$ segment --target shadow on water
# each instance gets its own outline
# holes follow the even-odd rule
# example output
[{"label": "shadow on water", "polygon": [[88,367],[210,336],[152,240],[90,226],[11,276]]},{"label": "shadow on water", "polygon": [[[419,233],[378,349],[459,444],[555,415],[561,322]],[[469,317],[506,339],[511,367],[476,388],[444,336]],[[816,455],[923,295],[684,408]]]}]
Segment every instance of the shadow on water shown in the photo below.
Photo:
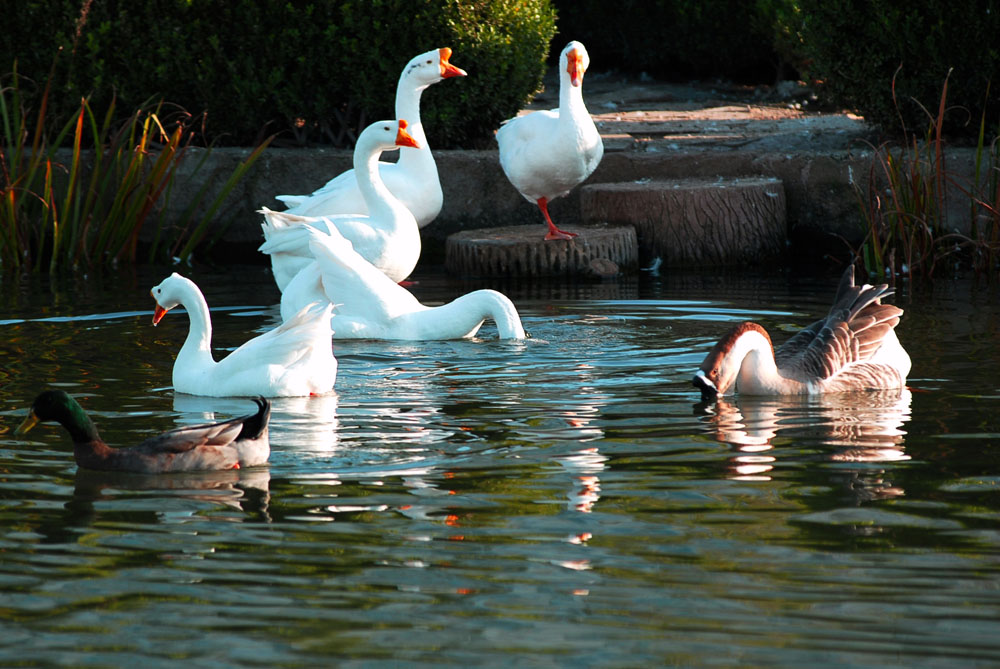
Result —
[{"label": "shadow on water", "polygon": [[[500,285],[425,274],[412,290],[430,305],[479,287],[500,288],[518,305],[530,339],[502,342],[488,323],[474,340],[443,342],[335,341],[340,370],[335,393],[273,401],[269,466],[196,475],[138,476],[77,470],[62,430],[42,425],[23,440],[11,434],[35,394],[49,384],[76,395],[111,445],[129,444],[172,427],[246,414],[248,400],[174,394],[170,386],[172,361],[188,329],[183,311],[152,327],[150,289],[169,269],[68,281],[33,278],[0,290],[0,603],[6,621],[0,664],[81,664],[83,647],[95,664],[293,665],[307,662],[441,664],[810,664],[834,665],[998,663],[997,576],[1000,367],[996,349],[1000,308],[995,292],[960,280],[901,292],[893,299],[907,311],[898,331],[914,362],[906,391],[803,398],[727,397],[705,405],[689,380],[708,349],[733,322],[756,319],[780,341],[827,310],[837,276],[793,277],[785,273],[675,273],[606,282],[518,281]],[[278,294],[265,267],[191,271],[212,307],[217,357],[278,323]]]}]

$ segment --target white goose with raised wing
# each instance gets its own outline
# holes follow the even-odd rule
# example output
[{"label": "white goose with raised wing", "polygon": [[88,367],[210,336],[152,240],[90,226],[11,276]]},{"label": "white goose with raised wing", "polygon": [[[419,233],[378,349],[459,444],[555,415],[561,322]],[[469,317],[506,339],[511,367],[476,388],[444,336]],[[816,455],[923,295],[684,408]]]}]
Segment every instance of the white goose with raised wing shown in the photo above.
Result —
[{"label": "white goose with raised wing", "polygon": [[[525,339],[525,333],[516,308],[506,296],[494,290],[477,290],[461,296],[446,304],[432,307],[421,304],[413,294],[391,280],[357,253],[347,239],[335,227],[326,232],[309,226],[310,250],[315,260],[301,270],[288,284],[281,297],[281,313],[283,318],[291,317],[306,304],[329,301],[335,306],[331,322],[335,338],[358,338],[404,340],[426,340],[455,339],[473,337],[488,318],[494,321],[501,339]],[[284,233],[280,228],[269,233],[276,239]]]},{"label": "white goose with raised wing", "polygon": [[[334,226],[350,241],[361,255],[395,281],[402,281],[412,272],[420,256],[421,246],[420,234],[412,213],[390,192],[381,179],[377,164],[381,152],[401,147],[418,147],[416,141],[407,131],[408,123],[404,118],[397,121],[379,121],[368,126],[360,135],[354,153],[355,170],[361,191],[368,206],[367,213],[342,214],[318,217],[297,215],[286,211],[280,213],[263,207],[260,211],[272,225],[263,225],[265,241],[259,250],[271,256],[272,269],[278,289],[282,291],[294,275],[313,259],[308,248],[309,238],[303,227],[312,226],[328,230]],[[298,232],[282,235],[280,243],[269,236],[269,231],[282,226]]]}]

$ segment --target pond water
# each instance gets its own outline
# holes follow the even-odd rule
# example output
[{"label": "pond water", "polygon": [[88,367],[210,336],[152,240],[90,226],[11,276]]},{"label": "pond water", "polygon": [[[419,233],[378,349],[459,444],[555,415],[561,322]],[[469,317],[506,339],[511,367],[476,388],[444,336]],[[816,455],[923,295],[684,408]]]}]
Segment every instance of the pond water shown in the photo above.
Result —
[{"label": "pond water", "polygon": [[[78,471],[62,429],[44,424],[20,440],[11,434],[37,392],[51,384],[75,394],[112,445],[126,445],[174,426],[247,413],[247,400],[174,396],[170,368],[188,327],[181,309],[153,329],[150,289],[168,269],[75,280],[4,280],[0,304],[0,665],[252,667],[305,665],[638,666],[673,664],[920,666],[1000,664],[1000,301],[994,288],[958,280],[901,292],[894,300],[907,310],[898,331],[914,362],[906,392],[800,399],[731,399],[706,406],[689,380],[705,353],[734,320],[757,319],[779,340],[827,311],[838,276],[676,274],[585,285],[546,280],[505,285],[532,337],[519,343],[499,342],[491,324],[471,341],[390,343],[360,340],[335,344],[341,370],[333,396],[274,401],[269,467],[231,472],[147,477]],[[265,267],[187,271],[202,287],[212,309],[219,355],[278,323],[277,291]],[[479,286],[428,274],[412,289],[426,303],[441,302]]]}]

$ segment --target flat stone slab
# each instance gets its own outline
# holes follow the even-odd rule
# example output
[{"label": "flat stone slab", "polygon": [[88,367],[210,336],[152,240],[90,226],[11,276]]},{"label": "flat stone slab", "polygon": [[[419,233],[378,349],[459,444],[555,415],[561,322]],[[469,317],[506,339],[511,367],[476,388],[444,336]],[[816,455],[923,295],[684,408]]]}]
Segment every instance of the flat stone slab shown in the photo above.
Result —
[{"label": "flat stone slab", "polygon": [[561,229],[579,235],[571,240],[544,240],[545,224],[528,225],[483,228],[458,232],[447,237],[445,252],[445,267],[452,274],[464,276],[516,277],[572,275],[596,277],[609,277],[636,270],[638,263],[638,245],[635,229],[631,226],[580,226],[564,225]]},{"label": "flat stone slab", "polygon": [[587,224],[634,225],[638,237],[640,260],[644,265],[658,257],[669,266],[714,266],[761,263],[778,256],[787,246],[787,229],[785,194],[781,181],[773,178],[744,178],[688,179],[595,184],[586,185],[580,190],[582,217]]}]

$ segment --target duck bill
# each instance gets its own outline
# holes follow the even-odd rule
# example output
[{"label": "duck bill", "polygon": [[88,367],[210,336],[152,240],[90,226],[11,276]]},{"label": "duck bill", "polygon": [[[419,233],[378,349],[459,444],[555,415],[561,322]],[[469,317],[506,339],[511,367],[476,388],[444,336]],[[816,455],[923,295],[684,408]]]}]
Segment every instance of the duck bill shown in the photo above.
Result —
[{"label": "duck bill", "polygon": [[716,400],[719,396],[718,388],[714,384],[700,369],[692,380],[692,384],[700,390],[703,401],[711,401]]},{"label": "duck bill", "polygon": [[571,84],[575,87],[581,86],[583,77],[585,71],[582,60],[582,56],[576,49],[567,54],[567,71],[570,77]]},{"label": "duck bill", "polygon": [[451,64],[449,60],[452,54],[452,50],[448,47],[444,47],[439,50],[440,69],[442,78],[449,78],[461,76],[467,76],[466,71]]},{"label": "duck bill", "polygon": [[39,419],[33,411],[29,411],[28,415],[18,426],[15,430],[15,435],[22,435],[26,433],[36,426],[39,422]]},{"label": "duck bill", "polygon": [[397,132],[397,136],[395,142],[396,146],[419,149],[420,147],[419,143],[405,130],[406,126],[406,122],[401,120],[399,124],[399,128]]},{"label": "duck bill", "polygon": [[168,310],[163,308],[158,304],[156,304],[152,321],[152,323],[155,327],[167,312]]}]

